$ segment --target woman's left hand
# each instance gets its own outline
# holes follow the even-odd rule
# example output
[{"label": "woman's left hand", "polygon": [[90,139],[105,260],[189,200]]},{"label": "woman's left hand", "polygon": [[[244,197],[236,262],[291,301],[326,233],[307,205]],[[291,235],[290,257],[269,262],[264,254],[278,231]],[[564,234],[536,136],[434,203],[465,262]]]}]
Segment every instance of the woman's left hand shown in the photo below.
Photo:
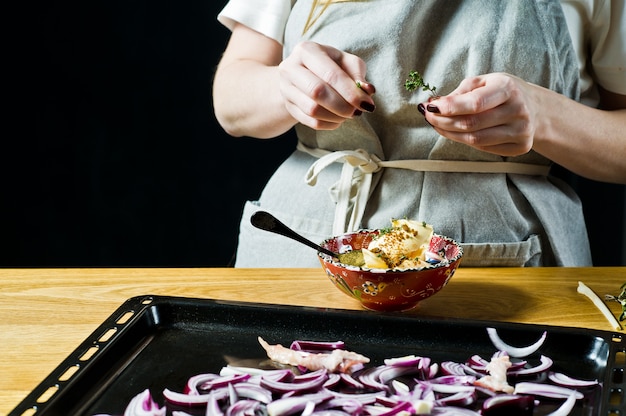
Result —
[{"label": "woman's left hand", "polygon": [[464,79],[451,94],[419,105],[419,109],[437,132],[448,139],[463,143],[483,151],[504,156],[517,156],[527,153],[532,149],[538,121],[538,107],[531,86],[525,81],[517,77],[503,73],[493,73]]}]

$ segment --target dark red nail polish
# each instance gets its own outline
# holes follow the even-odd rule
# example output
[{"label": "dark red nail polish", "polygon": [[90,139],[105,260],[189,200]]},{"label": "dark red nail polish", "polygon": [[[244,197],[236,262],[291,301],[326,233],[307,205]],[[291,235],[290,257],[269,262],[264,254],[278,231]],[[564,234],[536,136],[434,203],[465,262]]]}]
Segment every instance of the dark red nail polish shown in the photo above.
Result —
[{"label": "dark red nail polish", "polygon": [[354,117],[362,115],[362,111],[358,109],[355,109],[354,113],[353,111],[353,116],[356,116]]},{"label": "dark red nail polish", "polygon": [[364,101],[362,103],[361,101],[360,107],[364,110],[368,112],[373,112],[375,109],[376,108],[374,104]]},{"label": "dark red nail polish", "polygon": [[427,106],[427,110],[432,113],[440,113],[440,111],[437,106],[430,104]]},{"label": "dark red nail polish", "polygon": [[420,113],[424,116],[425,116],[425,108],[423,104],[421,103],[419,104],[418,104],[417,108]]}]

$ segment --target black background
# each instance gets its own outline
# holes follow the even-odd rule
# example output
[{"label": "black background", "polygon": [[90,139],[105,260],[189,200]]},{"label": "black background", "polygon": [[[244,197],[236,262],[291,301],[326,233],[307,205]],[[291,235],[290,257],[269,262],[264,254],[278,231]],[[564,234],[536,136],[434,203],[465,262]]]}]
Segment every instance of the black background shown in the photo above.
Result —
[{"label": "black background", "polygon": [[[271,141],[229,137],[214,119],[211,98],[211,84],[214,70],[230,33],[216,21],[216,15],[227,1],[95,0],[84,1],[23,3],[24,10],[6,13],[9,29],[5,36],[4,68],[9,70],[3,83],[5,104],[0,177],[0,267],[153,267],[229,266],[236,246],[238,222],[244,200],[255,199],[276,166],[292,151],[295,140],[292,132]],[[623,244],[625,187],[568,177],[583,199],[596,265],[624,265]]]}]

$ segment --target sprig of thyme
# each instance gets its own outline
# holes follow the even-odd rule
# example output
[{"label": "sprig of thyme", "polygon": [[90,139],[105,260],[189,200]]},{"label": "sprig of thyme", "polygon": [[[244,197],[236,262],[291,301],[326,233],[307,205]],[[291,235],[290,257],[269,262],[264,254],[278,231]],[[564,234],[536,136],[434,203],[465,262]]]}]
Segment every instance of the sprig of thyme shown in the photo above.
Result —
[{"label": "sprig of thyme", "polygon": [[410,91],[414,91],[419,88],[420,88],[424,91],[430,92],[432,97],[437,97],[436,86],[432,86],[424,81],[422,75],[417,71],[411,71],[409,74],[409,78],[405,82],[405,86],[406,90]]}]

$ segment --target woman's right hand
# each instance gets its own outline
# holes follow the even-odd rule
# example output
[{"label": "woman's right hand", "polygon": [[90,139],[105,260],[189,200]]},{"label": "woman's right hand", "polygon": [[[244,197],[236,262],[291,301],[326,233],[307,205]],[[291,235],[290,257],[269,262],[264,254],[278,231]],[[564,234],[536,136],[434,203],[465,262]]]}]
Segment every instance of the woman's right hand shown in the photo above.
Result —
[{"label": "woman's right hand", "polygon": [[375,106],[372,96],[376,90],[373,85],[365,82],[366,66],[363,60],[356,56],[329,46],[307,41],[296,44],[291,54],[279,64],[279,87],[287,110],[293,118],[302,124],[317,130],[332,130],[337,128],[345,121],[366,112],[374,112]]}]

